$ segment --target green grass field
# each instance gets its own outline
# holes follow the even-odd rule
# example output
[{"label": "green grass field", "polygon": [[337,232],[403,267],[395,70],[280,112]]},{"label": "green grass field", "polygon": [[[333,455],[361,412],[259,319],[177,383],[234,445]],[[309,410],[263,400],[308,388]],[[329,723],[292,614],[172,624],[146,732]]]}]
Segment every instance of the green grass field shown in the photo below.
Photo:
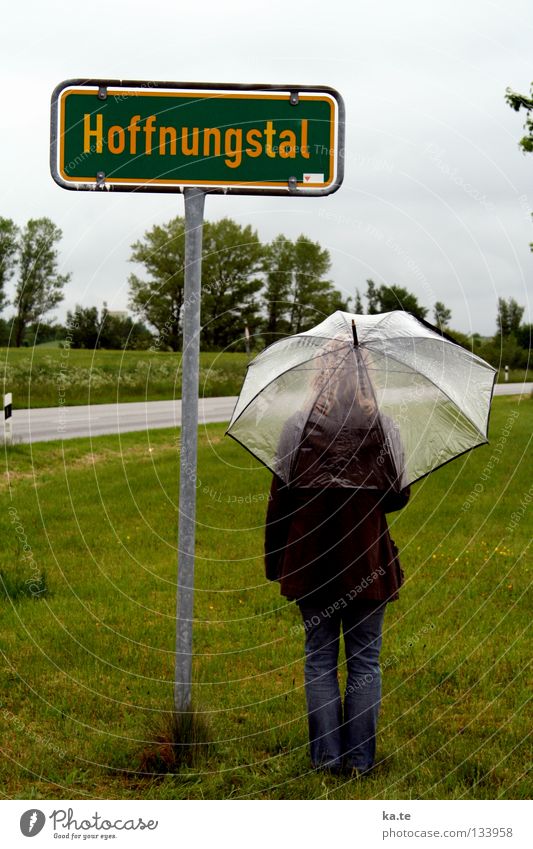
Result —
[{"label": "green grass field", "polygon": [[302,644],[298,609],[280,596],[277,585],[265,583],[262,558],[263,530],[270,476],[216,424],[201,428],[199,441],[194,683],[195,700],[208,721],[213,746],[203,763],[168,775],[143,774],[141,768],[157,717],[172,709],[179,431],[166,431],[12,447],[7,451],[3,491],[1,568],[6,589],[2,600],[0,707],[3,747],[0,784],[6,798],[89,798],[226,799],[230,798],[525,799],[532,795],[527,776],[530,726],[527,716],[530,612],[526,594],[530,585],[531,474],[526,460],[533,424],[533,402],[524,396],[494,399],[489,445],[460,458],[416,485],[408,508],[389,517],[393,537],[400,547],[406,578],[400,600],[387,608],[383,645],[383,697],[376,771],[361,783],[309,772]]},{"label": "green grass field", "polygon": [[[4,392],[12,392],[14,406],[18,409],[122,402],[168,400],[181,397],[181,354],[144,351],[95,351],[37,347],[38,348],[0,349],[0,377]],[[253,357],[243,353],[200,353],[200,394],[206,397],[237,395],[242,385],[247,364]]]},{"label": "green grass field", "polygon": [[[168,400],[181,397],[181,354],[144,351],[73,350],[56,348],[52,343],[32,348],[0,348],[0,377],[4,392],[12,392],[14,407],[18,409],[122,402]],[[200,357],[200,394],[205,397],[239,395],[247,365],[254,356],[243,353],[211,353],[201,352]],[[525,370],[514,370],[509,373],[510,382],[524,381],[527,377]],[[505,382],[504,371],[498,373],[498,382]]]}]

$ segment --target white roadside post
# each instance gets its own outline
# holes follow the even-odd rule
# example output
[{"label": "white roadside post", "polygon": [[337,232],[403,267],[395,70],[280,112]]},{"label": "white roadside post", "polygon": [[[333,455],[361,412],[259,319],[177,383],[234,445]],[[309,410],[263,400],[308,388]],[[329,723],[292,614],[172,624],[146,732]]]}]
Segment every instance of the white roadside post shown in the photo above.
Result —
[{"label": "white roadside post", "polygon": [[13,435],[12,430],[12,393],[8,393],[4,395],[4,443],[10,445],[12,444],[12,439]]}]

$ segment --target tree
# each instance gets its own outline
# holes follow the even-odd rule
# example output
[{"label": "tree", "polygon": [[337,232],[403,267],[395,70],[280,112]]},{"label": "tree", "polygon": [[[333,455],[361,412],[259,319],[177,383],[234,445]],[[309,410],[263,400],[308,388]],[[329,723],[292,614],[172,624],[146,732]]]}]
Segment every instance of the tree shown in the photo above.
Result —
[{"label": "tree", "polygon": [[405,288],[393,285],[389,286],[383,285],[377,287],[372,279],[366,279],[367,288],[365,294],[367,302],[367,311],[368,315],[397,310],[402,310],[410,312],[416,316],[424,319],[428,310],[420,305],[415,295],[411,293]]},{"label": "tree", "polygon": [[522,324],[518,329],[516,336],[517,341],[521,348],[529,351],[531,349],[531,345],[533,333],[533,324]]},{"label": "tree", "polygon": [[445,307],[444,302],[437,301],[434,306],[434,321],[435,325],[441,329],[443,329],[448,326],[451,319],[451,310]]},{"label": "tree", "polygon": [[498,328],[497,335],[504,337],[512,335],[516,336],[518,332],[525,307],[521,307],[512,297],[507,300],[500,297],[498,300],[498,310],[496,319]]},{"label": "tree", "polygon": [[533,152],[533,119],[530,114],[533,110],[533,84],[532,82],[530,96],[522,95],[513,91],[508,87],[506,91],[505,99],[511,108],[518,112],[523,108],[526,113],[526,120],[524,126],[527,134],[520,140],[519,144],[524,152]]},{"label": "tree", "polygon": [[484,359],[497,368],[501,368],[505,366],[512,368],[526,368],[528,364],[529,352],[520,347],[515,336],[512,334],[506,337],[495,336],[490,340],[484,342],[479,350],[475,351]]},{"label": "tree", "polygon": [[361,295],[358,289],[356,289],[356,293],[354,303],[354,307],[353,312],[356,314],[362,315],[364,312],[362,300]]},{"label": "tree", "polygon": [[305,331],[336,310],[347,310],[349,302],[324,276],[330,268],[329,252],[302,234],[294,243],[281,234],[266,249],[265,254],[264,269],[266,276],[266,287],[264,292],[263,301],[267,317],[263,324],[265,341],[272,342],[281,335],[289,335]]},{"label": "tree", "polygon": [[11,322],[7,321],[4,319],[0,318],[0,346],[8,346],[10,342],[11,336]]},{"label": "tree", "polygon": [[367,314],[377,314],[380,310],[380,301],[378,289],[372,279],[367,279],[366,283],[367,283],[366,297],[367,301]]},{"label": "tree", "polygon": [[389,286],[381,285],[378,292],[380,312],[387,312],[395,310],[403,310],[411,313],[417,317],[425,319],[428,309],[420,305],[415,295],[411,293],[406,289],[395,285]]},{"label": "tree", "polygon": [[[529,152],[533,152],[533,119],[532,115],[533,107],[533,83],[531,83],[530,97],[515,92],[507,87],[505,98],[510,107],[516,111],[525,110],[526,116],[526,120],[523,127],[527,134],[520,140],[519,145],[524,153]],[[530,243],[530,248],[533,252],[533,243]]]},{"label": "tree", "polygon": [[64,339],[68,331],[64,326],[54,321],[50,322],[39,321],[27,326],[24,339],[24,345],[31,347],[53,341],[60,341]]},{"label": "tree", "polygon": [[312,305],[313,296],[332,285],[322,279],[324,274],[329,270],[331,262],[328,251],[321,249],[319,243],[315,243],[301,234],[293,245],[294,259],[293,271],[289,295],[290,304],[288,313],[289,325],[289,333],[294,334],[308,328],[303,325],[307,323],[311,326],[316,323],[316,318],[306,322],[304,316]]},{"label": "tree", "polygon": [[11,219],[0,217],[0,313],[7,303],[5,292],[5,285],[11,278],[13,274],[17,259],[18,245],[18,228]]},{"label": "tree", "polygon": [[132,320],[129,316],[125,317],[110,314],[105,301],[100,317],[96,306],[85,308],[77,304],[73,313],[67,312],[67,325],[70,343],[70,347],[75,348],[93,349],[100,348],[115,350],[130,348],[135,350],[148,348],[152,340],[152,336],[144,324]]},{"label": "tree", "polygon": [[[251,297],[263,284],[255,276],[261,269],[262,248],[257,235],[250,226],[242,227],[230,219],[226,218],[218,222],[205,222],[203,229],[202,292],[201,306],[202,347],[224,347],[243,333],[245,321],[252,330],[259,305]],[[129,279],[131,309],[159,331],[154,344],[159,348],[180,351],[182,338],[181,329],[184,291],[185,243],[185,219],[177,216],[165,225],[154,227],[132,246],[131,260],[143,264],[150,275],[150,279],[142,279],[133,273]],[[236,315],[242,323],[242,331],[236,332]]]},{"label": "tree", "polygon": [[286,316],[293,279],[295,259],[294,243],[282,235],[278,235],[265,249],[263,269],[266,276],[266,285],[263,298],[267,315],[264,325],[265,342],[268,344],[276,340],[281,335],[289,334],[289,322]]},{"label": "tree", "polygon": [[202,325],[202,345],[204,349],[214,348],[219,349],[227,347],[243,336],[245,323],[252,334],[259,321],[259,302],[253,297],[264,285],[259,275],[262,270],[264,251],[257,234],[250,225],[242,226],[228,217],[216,222],[206,222],[204,226],[203,241],[201,319]]},{"label": "tree", "polygon": [[348,304],[339,291],[335,290],[331,281],[324,279],[324,275],[329,271],[331,263],[329,252],[305,236],[301,234],[294,244],[294,265],[289,297],[290,304],[288,311],[289,333],[293,334],[308,330],[319,321],[336,310],[347,310]]},{"label": "tree", "polygon": [[98,347],[113,350],[125,349],[138,350],[147,349],[153,340],[152,334],[148,330],[145,325],[140,322],[134,322],[130,316],[115,315],[110,313],[105,302],[104,303],[99,323]]},{"label": "tree", "polygon": [[[202,347],[219,349],[235,344],[244,347],[244,328],[246,324],[252,334],[260,328],[272,336],[300,332],[316,324],[318,315],[323,317],[338,309],[347,310],[348,302],[325,276],[330,266],[329,252],[302,235],[294,242],[281,235],[265,248],[250,225],[243,226],[227,217],[217,222],[205,222],[203,234],[202,285],[201,319],[202,325]],[[151,279],[141,279],[134,274],[130,275],[130,307],[159,331],[159,343],[178,351],[181,343],[181,313],[183,304],[185,221],[178,217],[165,225],[154,228],[132,246],[132,261],[144,264]],[[264,286],[263,298],[257,297]],[[267,314],[262,318],[261,309]]]},{"label": "tree", "polygon": [[158,333],[155,342],[157,349],[179,351],[181,344],[180,320],[183,302],[185,256],[185,222],[183,217],[176,217],[164,225],[154,227],[144,235],[143,240],[136,241],[132,246],[131,261],[143,264],[150,276],[150,280],[143,280],[132,273],[129,278],[130,294],[130,308],[156,329]]},{"label": "tree", "polygon": [[17,347],[21,346],[27,325],[39,320],[63,299],[63,288],[70,278],[70,274],[60,275],[57,270],[58,260],[58,252],[56,246],[62,236],[61,230],[48,218],[43,217],[39,219],[30,219],[23,230],[20,238],[18,252],[19,278],[13,303],[17,310],[15,318],[15,343]]},{"label": "tree", "polygon": [[84,308],[80,305],[76,304],[74,312],[67,311],[67,322],[68,334],[70,338],[70,347],[74,348],[95,349],[98,345],[98,339],[100,328],[100,324],[98,316],[98,310],[96,306]]}]

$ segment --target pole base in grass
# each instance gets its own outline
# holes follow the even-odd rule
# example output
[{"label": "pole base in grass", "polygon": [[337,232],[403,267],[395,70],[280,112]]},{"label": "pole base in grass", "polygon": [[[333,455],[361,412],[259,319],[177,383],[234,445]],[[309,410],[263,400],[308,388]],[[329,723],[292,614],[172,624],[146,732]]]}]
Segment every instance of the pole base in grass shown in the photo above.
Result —
[{"label": "pole base in grass", "polygon": [[142,751],[140,759],[140,771],[153,774],[164,774],[175,773],[183,767],[193,767],[198,766],[206,760],[213,747],[209,726],[207,721],[203,714],[193,707],[189,712],[181,712],[173,711],[160,715],[152,725],[149,734],[153,741]]}]

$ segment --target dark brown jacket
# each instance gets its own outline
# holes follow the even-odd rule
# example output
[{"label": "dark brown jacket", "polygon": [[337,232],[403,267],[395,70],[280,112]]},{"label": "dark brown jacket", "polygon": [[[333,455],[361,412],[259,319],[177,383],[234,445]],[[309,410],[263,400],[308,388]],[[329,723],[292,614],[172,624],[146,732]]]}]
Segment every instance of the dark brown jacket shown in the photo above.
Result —
[{"label": "dark brown jacket", "polygon": [[326,487],[322,489],[291,488],[274,474],[267,511],[265,533],[265,556],[266,578],[280,582],[280,593],[290,599],[305,599],[308,603],[327,604],[353,598],[391,601],[398,599],[398,591],[403,582],[403,572],[400,566],[397,549],[389,534],[385,513],[400,509],[409,501],[410,491],[409,486],[399,493],[336,487]]}]

